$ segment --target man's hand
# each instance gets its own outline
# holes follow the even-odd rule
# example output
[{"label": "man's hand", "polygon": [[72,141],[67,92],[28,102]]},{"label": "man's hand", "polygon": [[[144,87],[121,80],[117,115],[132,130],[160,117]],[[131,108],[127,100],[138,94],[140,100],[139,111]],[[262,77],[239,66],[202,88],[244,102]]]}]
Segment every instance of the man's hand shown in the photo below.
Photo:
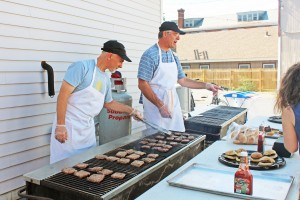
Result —
[{"label": "man's hand", "polygon": [[142,112],[137,111],[139,110],[134,109],[133,110],[129,115],[134,117],[133,118],[137,121],[139,121],[143,119],[143,117],[141,113]]},{"label": "man's hand", "polygon": [[172,118],[171,115],[171,114],[167,106],[165,105],[163,105],[163,106],[159,108],[159,111],[162,117],[165,118]]},{"label": "man's hand", "polygon": [[213,92],[213,95],[216,95],[219,89],[220,90],[224,90],[222,88],[216,85],[210,83],[206,83],[206,89]]},{"label": "man's hand", "polygon": [[65,143],[65,142],[68,138],[67,130],[65,125],[57,125],[55,131],[55,136],[56,140],[57,140],[61,143]]}]

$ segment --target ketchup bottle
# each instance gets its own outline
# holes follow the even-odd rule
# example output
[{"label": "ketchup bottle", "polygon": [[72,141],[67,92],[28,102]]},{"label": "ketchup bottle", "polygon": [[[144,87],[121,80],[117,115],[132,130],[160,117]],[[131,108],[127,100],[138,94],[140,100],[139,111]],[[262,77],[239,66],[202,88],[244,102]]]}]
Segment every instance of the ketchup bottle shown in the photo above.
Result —
[{"label": "ketchup bottle", "polygon": [[258,144],[257,151],[263,153],[264,151],[264,141],[265,137],[264,139],[264,133],[263,132],[259,132],[258,139]]},{"label": "ketchup bottle", "polygon": [[234,192],[237,193],[241,194],[252,195],[253,191],[253,177],[249,169],[248,162],[248,156],[247,152],[241,152],[240,157],[240,162],[239,169],[236,171],[234,179]]}]

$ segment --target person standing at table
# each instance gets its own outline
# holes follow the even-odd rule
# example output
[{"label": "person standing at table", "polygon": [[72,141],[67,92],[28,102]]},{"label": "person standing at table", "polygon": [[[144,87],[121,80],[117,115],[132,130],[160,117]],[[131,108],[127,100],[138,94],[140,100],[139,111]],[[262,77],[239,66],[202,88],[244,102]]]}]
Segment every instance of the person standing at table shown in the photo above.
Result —
[{"label": "person standing at table", "polygon": [[144,109],[144,118],[148,121],[163,128],[174,131],[184,132],[185,130],[182,113],[178,96],[176,92],[176,83],[178,83],[182,86],[194,89],[207,89],[215,93],[222,88],[212,84],[195,81],[187,78],[184,73],[178,58],[170,48],[176,48],[176,44],[180,39],[180,35],[185,34],[185,32],[181,31],[175,23],[166,21],[161,24],[158,35],[158,42],[144,52],[140,60],[138,71],[138,86],[142,93],[140,103],[143,103]]},{"label": "person standing at table", "polygon": [[115,111],[126,113],[135,117],[135,119],[142,118],[142,115],[137,111],[131,107],[120,103],[112,99],[110,78],[104,71],[108,70],[112,72],[122,67],[124,60],[131,62],[131,60],[127,57],[124,45],[115,40],[111,40],[104,43],[101,54],[95,59],[78,61],[70,65],[66,72],[57,100],[57,111],[52,128],[50,148],[50,164],[84,151],[96,145],[94,118],[100,112],[103,107]]},{"label": "person standing at table", "polygon": [[300,134],[300,62],[290,67],[282,79],[280,86],[279,92],[277,96],[275,107],[278,111],[282,113],[282,122],[284,141],[284,145],[286,149],[291,153],[293,153],[299,150]]}]

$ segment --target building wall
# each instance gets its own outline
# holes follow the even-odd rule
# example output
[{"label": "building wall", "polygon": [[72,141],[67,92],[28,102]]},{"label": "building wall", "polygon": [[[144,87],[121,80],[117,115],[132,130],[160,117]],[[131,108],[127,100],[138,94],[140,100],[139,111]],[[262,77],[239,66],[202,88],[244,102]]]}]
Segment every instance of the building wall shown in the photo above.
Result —
[{"label": "building wall", "polygon": [[[157,41],[158,28],[161,22],[162,14],[161,0],[148,1],[126,0],[121,1],[115,0],[74,0],[64,1],[54,0],[50,1],[44,0],[9,0],[0,2],[0,114],[0,199],[15,199],[7,193],[25,184],[22,175],[49,163],[49,153],[50,131],[52,122],[56,107],[57,95],[59,91],[65,71],[72,62],[83,59],[95,58],[100,54],[102,45],[106,40],[115,39],[125,44],[129,57],[134,61],[130,63],[125,62],[121,71],[127,79],[128,92],[133,98],[133,106],[141,110],[143,109],[138,103],[140,92],[137,86],[137,71],[139,60],[144,50]],[[42,68],[40,63],[44,60],[52,66],[55,74],[55,89],[56,95],[52,98],[48,97],[47,74]],[[142,130],[145,126],[134,121],[132,127],[132,133]]]},{"label": "building wall", "polygon": [[290,66],[300,61],[300,56],[299,58],[300,52],[300,25],[299,21],[300,15],[300,1],[287,0],[285,1],[280,1],[280,35],[281,39],[280,44],[280,67],[281,71],[280,72],[278,82],[280,80]]}]

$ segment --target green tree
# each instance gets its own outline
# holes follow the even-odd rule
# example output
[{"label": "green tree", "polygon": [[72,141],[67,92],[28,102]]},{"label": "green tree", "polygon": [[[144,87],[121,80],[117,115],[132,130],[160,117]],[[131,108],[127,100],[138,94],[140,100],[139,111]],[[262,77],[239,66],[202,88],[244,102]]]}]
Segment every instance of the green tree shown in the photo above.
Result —
[{"label": "green tree", "polygon": [[236,90],[243,91],[257,91],[256,86],[251,80],[243,79],[242,78],[239,82],[239,84],[240,82],[239,87],[236,88]]}]

